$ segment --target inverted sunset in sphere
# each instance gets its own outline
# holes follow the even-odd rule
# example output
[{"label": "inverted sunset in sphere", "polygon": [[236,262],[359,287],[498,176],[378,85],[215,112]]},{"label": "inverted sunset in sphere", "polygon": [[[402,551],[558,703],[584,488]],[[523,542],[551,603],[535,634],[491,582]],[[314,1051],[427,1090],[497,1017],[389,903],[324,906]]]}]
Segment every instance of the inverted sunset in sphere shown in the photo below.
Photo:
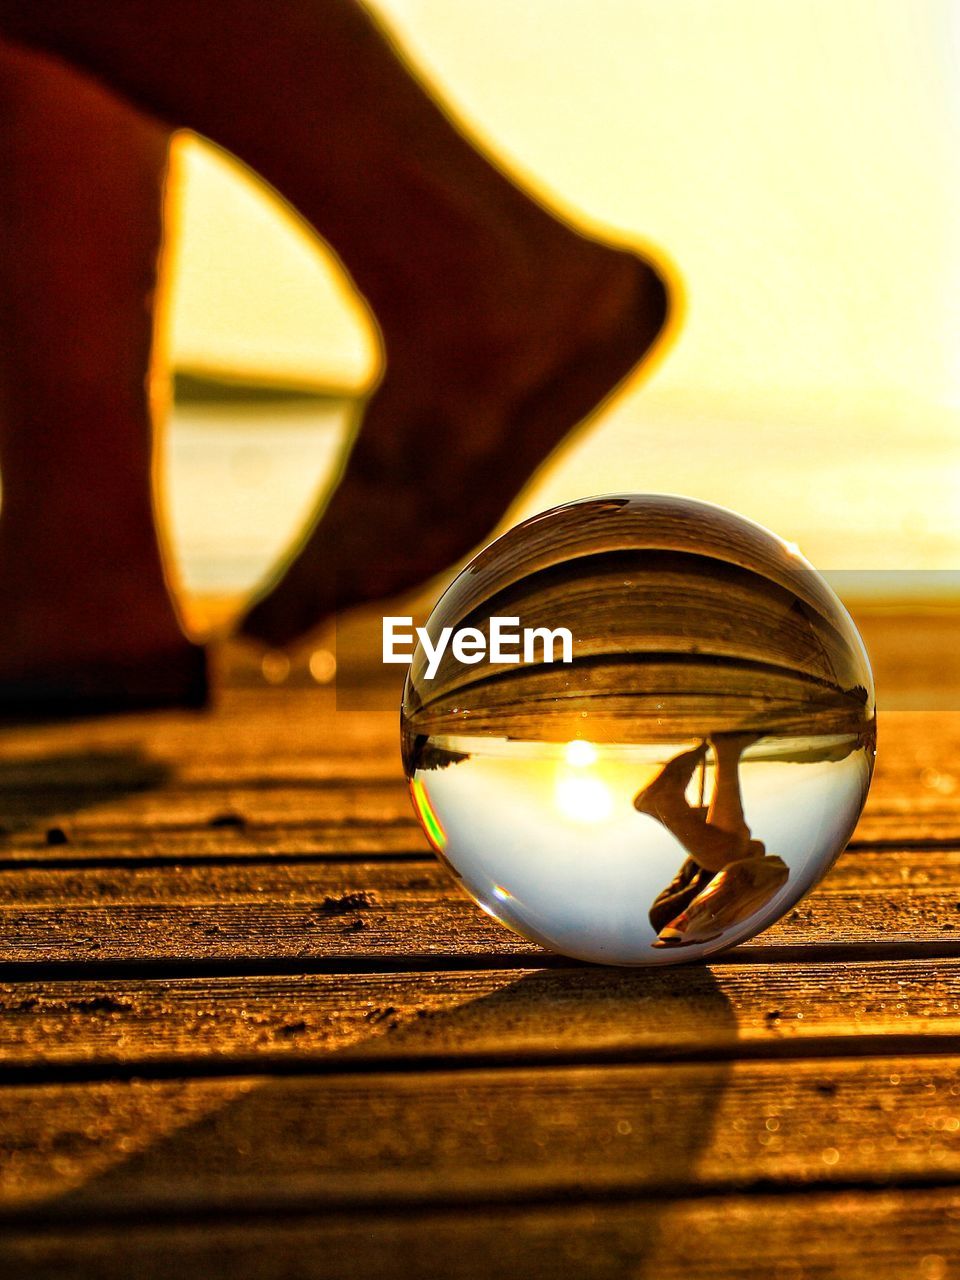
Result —
[{"label": "inverted sunset in sphere", "polygon": [[[415,808],[429,840],[477,903],[507,926],[552,950],[601,964],[667,964],[711,955],[766,929],[818,881],[843,849],[860,815],[872,775],[875,746],[875,699],[869,661],[853,622],[828,586],[792,545],[731,512],[692,500],[658,495],[613,495],[566,504],[523,522],[481,552],[456,579],[433,611],[410,665],[402,706],[403,754]],[[449,644],[437,658],[441,633],[488,637],[494,619],[509,619],[519,633],[570,631],[569,650],[518,649],[516,659],[501,647],[477,643],[464,663]]]}]

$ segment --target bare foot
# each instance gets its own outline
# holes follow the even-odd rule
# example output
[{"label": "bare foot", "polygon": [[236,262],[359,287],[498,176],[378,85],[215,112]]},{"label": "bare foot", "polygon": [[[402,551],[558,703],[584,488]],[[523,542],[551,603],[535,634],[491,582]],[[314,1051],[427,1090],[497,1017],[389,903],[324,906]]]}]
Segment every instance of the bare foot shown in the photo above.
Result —
[{"label": "bare foot", "polygon": [[234,152],[270,182],[333,245],[374,313],[384,336],[388,364],[337,492],[284,577],[256,604],[243,624],[246,633],[277,646],[313,629],[337,608],[410,589],[456,561],[488,534],[515,494],[564,436],[608,395],[645,355],[665,323],[668,293],[651,264],[579,236],[515,184],[470,141],[363,6],[350,0],[271,5],[264,0],[125,0],[122,23],[112,0],[51,0],[39,6],[0,0],[0,28],[84,67],[171,126],[189,126]]},{"label": "bare foot", "polygon": [[[590,246],[596,270],[580,285],[526,292],[525,308],[508,295],[509,265],[504,262],[502,298],[488,298],[486,316],[473,309],[470,328],[453,336],[439,316],[436,329],[411,342],[408,335],[392,344],[387,331],[387,372],[367,411],[342,482],[298,554],[243,622],[243,632],[273,645],[288,643],[307,632],[333,612],[372,599],[394,596],[426,581],[463,557],[487,536],[523,485],[566,435],[632,371],[662,329],[667,309],[665,288],[652,268],[633,256]],[[505,317],[521,330],[511,336]],[[424,317],[432,319],[436,309],[424,308]]]},{"label": "bare foot", "polygon": [[[706,742],[702,742],[699,746],[679,754],[668,761],[653,781],[634,798],[633,805],[638,812],[654,817],[661,821],[673,819],[679,813],[683,815],[690,811],[685,798],[686,790],[695,771],[702,764],[708,750]],[[704,821],[703,810],[698,810],[700,823]]]}]

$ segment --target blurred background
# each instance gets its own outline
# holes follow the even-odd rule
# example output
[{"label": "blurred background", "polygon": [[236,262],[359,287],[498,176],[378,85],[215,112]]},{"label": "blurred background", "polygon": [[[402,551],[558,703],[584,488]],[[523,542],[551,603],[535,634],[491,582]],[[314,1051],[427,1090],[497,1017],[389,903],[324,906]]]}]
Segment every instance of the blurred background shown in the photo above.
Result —
[{"label": "blurred background", "polygon": [[[795,542],[853,604],[943,606],[960,595],[960,80],[960,12],[951,0],[853,0],[771,5],[768,0],[456,0],[376,0],[372,6],[457,117],[510,171],[575,224],[627,244],[647,244],[673,264],[686,292],[685,315],[671,347],[649,376],[570,441],[524,492],[504,523],[568,498],[612,490],[681,492],[732,507]],[[160,500],[188,616],[200,626],[237,608],[299,533],[322,487],[328,486],[381,363],[375,324],[333,254],[243,166],[191,134],[176,137],[169,186],[165,341],[175,372],[175,409],[160,448]]]}]

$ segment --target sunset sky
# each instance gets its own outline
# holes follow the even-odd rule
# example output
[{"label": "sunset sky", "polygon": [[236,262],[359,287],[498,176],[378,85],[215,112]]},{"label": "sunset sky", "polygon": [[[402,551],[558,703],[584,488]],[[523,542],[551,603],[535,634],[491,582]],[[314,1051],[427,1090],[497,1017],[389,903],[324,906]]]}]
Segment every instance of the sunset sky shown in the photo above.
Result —
[{"label": "sunset sky", "polygon": [[[733,507],[783,533],[823,568],[948,570],[960,566],[960,22],[950,0],[858,0],[773,3],[769,0],[455,0],[378,0],[377,8],[457,113],[515,175],[579,225],[622,242],[651,245],[684,282],[687,315],[673,346],[648,380],[639,380],[525,492],[510,519],[564,498],[623,488],[684,492]],[[173,188],[181,234],[172,248],[171,344],[178,363],[362,390],[377,370],[377,348],[369,318],[330,254],[272,198],[264,197],[234,163],[187,136],[176,145]]]}]

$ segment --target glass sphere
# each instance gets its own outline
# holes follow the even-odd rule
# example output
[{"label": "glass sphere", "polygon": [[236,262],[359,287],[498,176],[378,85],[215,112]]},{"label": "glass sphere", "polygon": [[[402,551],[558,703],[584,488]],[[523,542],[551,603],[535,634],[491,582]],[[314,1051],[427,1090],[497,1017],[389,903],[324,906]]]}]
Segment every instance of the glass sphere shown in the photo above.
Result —
[{"label": "glass sphere", "polygon": [[589,498],[557,507],[518,525],[478,554],[440,598],[410,663],[401,716],[404,763],[417,815],[432,845],[479,906],[522,936],[567,955],[604,964],[661,964],[706,957],[753,936],[779,918],[824,875],[851,836],[866,798],[875,756],[875,696],[870,665],[857,629],[832,590],[794,547],[737,514],[701,502],[659,494]]}]

